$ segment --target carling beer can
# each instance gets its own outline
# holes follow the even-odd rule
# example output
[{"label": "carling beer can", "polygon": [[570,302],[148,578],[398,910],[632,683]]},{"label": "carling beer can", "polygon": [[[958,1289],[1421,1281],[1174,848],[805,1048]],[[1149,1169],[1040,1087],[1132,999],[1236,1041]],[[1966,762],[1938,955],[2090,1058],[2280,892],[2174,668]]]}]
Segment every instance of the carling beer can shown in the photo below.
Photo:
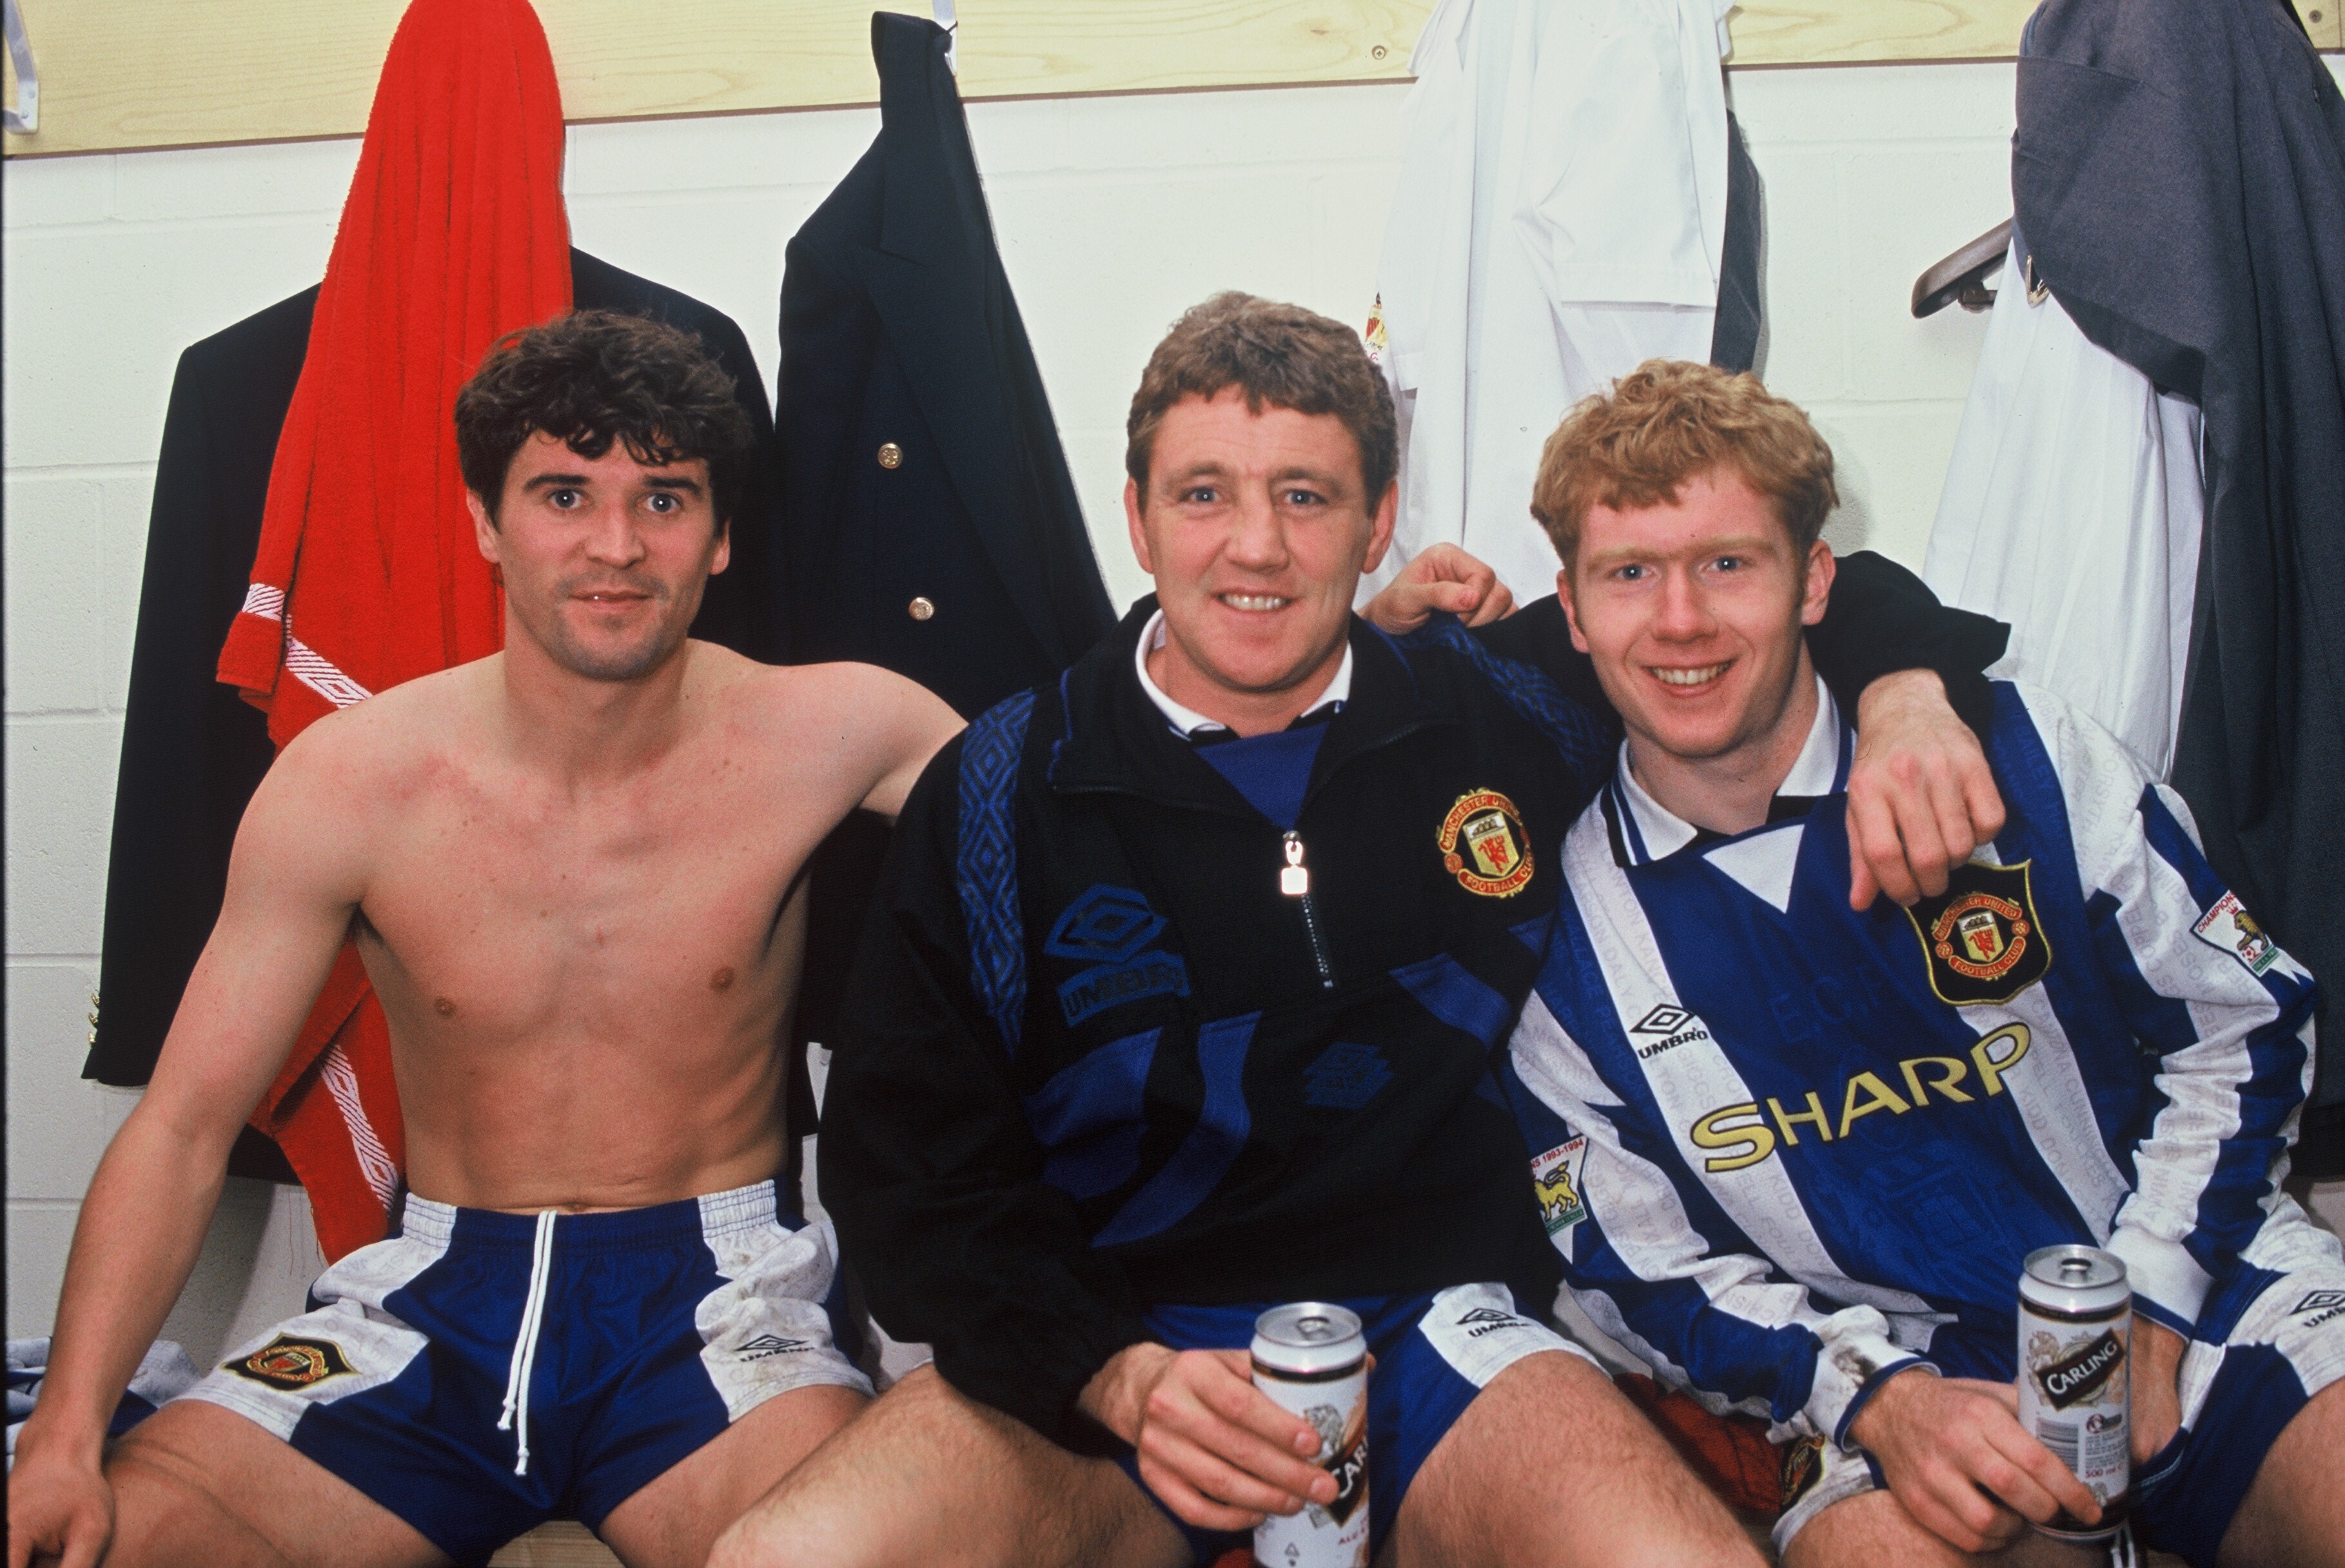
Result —
[{"label": "carling beer can", "polygon": [[1358,1316],[1342,1306],[1305,1301],[1274,1308],[1259,1316],[1251,1349],[1254,1383],[1274,1402],[1306,1421],[1320,1435],[1320,1446],[1313,1461],[1335,1476],[1338,1494],[1325,1506],[1311,1501],[1294,1516],[1270,1515],[1254,1530],[1254,1560],[1265,1568],[1368,1568],[1369,1537],[1366,1346]]},{"label": "carling beer can", "polygon": [[2018,1418],[2022,1425],[2068,1466],[2102,1505],[2100,1521],[2089,1526],[2065,1512],[2036,1528],[2042,1534],[2086,1542],[2115,1534],[2130,1511],[2129,1387],[2130,1294],[2123,1261],[2107,1252],[2079,1244],[2042,1248],[2027,1255],[2018,1288]]}]

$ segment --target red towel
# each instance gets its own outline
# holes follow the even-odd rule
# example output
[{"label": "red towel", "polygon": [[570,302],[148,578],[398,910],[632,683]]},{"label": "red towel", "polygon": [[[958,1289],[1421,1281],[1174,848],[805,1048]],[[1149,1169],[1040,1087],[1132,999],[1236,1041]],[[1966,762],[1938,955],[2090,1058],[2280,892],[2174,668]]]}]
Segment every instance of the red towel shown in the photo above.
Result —
[{"label": "red towel", "polygon": [[[393,37],[314,316],[308,352],[276,453],[249,591],[222,650],[218,675],[269,714],[269,733],[280,748],[315,719],[398,683],[492,653],[501,646],[503,607],[464,506],[452,427],[453,399],[488,346],[505,332],[563,313],[571,304],[568,235],[560,187],[563,133],[557,84],[543,29],[526,0],[414,0]],[[384,1022],[352,950],[346,948],[285,1069],[251,1119],[280,1143],[310,1195],[320,1244],[329,1260],[383,1236],[404,1149]]]},{"label": "red towel", "polygon": [[1788,1460],[1767,1441],[1767,1422],[1741,1413],[1714,1415],[1685,1392],[1661,1388],[1654,1380],[1640,1374],[1619,1374],[1614,1381],[1625,1396],[1659,1427],[1685,1461],[1723,1502],[1741,1512],[1772,1521],[1782,1508],[1790,1468]]}]

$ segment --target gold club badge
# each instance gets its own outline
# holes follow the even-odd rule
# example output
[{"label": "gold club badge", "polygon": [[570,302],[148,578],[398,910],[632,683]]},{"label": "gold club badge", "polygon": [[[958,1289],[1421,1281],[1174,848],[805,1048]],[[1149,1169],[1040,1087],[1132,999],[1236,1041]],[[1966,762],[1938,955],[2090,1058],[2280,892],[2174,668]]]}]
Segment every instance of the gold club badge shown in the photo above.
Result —
[{"label": "gold club badge", "polygon": [[1436,839],[1447,868],[1467,891],[1485,896],[1506,897],[1518,892],[1530,881],[1535,867],[1519,813],[1509,798],[1495,790],[1474,790],[1458,797],[1443,821]]},{"label": "gold club badge", "polygon": [[339,1345],[332,1340],[279,1334],[265,1346],[240,1360],[228,1363],[226,1370],[256,1382],[285,1391],[294,1391],[327,1379],[354,1371]]},{"label": "gold club badge", "polygon": [[2033,907],[2029,861],[2005,867],[1971,862],[1956,869],[1944,895],[1922,901],[1906,912],[1924,946],[1932,987],[1941,999],[1955,1006],[1999,1005],[2043,977],[2051,964],[2050,947]]}]

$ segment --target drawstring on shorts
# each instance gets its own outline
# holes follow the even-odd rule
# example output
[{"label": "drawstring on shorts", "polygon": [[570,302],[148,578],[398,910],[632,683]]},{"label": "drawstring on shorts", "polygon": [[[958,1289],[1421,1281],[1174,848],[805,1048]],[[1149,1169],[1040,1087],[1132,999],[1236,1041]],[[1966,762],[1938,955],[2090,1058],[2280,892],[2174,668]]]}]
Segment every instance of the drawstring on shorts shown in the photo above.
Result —
[{"label": "drawstring on shorts", "polygon": [[529,1456],[527,1413],[529,1385],[532,1378],[551,1270],[556,1210],[543,1210],[537,1217],[533,1252],[533,1266],[517,1335],[498,1430],[517,1431],[516,1475],[527,1475]]}]

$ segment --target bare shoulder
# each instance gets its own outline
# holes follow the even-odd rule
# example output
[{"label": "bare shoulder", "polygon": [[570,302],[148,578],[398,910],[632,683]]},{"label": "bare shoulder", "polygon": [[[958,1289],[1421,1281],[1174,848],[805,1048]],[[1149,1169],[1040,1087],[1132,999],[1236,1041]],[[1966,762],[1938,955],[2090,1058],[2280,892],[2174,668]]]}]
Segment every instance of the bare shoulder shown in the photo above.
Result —
[{"label": "bare shoulder", "polygon": [[959,725],[959,719],[942,701],[916,683],[876,665],[845,663],[789,666],[761,665],[722,649],[711,649],[724,660],[716,666],[730,699],[738,703],[739,719],[800,734],[810,729],[877,731],[901,724],[919,730]]},{"label": "bare shoulder", "polygon": [[246,823],[271,837],[304,833],[329,835],[358,853],[376,839],[384,824],[401,818],[447,774],[450,759],[480,736],[482,696],[494,657],[403,683],[312,723],[282,750],[258,790]]},{"label": "bare shoulder", "polygon": [[857,786],[852,792],[861,803],[891,814],[911,781],[939,748],[962,727],[960,718],[948,704],[915,682],[874,665],[847,663],[791,666],[763,666],[720,649],[695,645],[695,683],[705,680],[725,703],[726,723],[746,729],[777,756],[816,759],[844,771]]},{"label": "bare shoulder", "polygon": [[496,660],[492,657],[408,681],[313,723],[283,750],[273,772],[289,769],[298,778],[334,779],[354,793],[369,794],[399,787],[404,776],[430,766],[431,759],[463,734],[478,730],[482,700]]}]

